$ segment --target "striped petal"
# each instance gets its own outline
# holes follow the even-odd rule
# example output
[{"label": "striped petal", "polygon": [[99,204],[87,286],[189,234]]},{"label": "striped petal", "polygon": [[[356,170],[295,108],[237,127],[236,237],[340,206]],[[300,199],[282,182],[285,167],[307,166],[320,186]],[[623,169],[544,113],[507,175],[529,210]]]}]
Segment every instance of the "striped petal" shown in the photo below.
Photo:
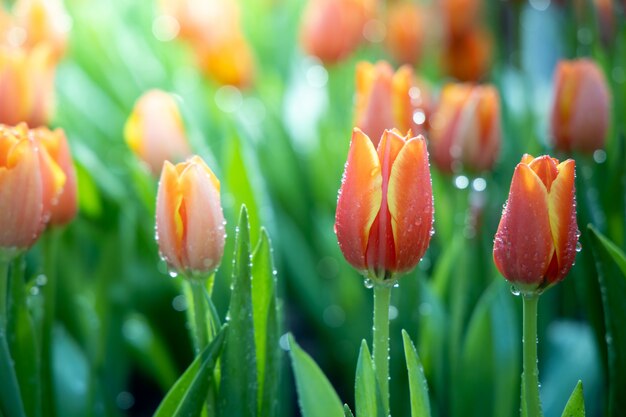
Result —
[{"label": "striped petal", "polygon": [[558,169],[558,175],[553,183],[548,197],[550,225],[556,254],[558,262],[558,271],[556,271],[556,275],[547,277],[550,282],[555,282],[563,279],[569,271],[573,264],[576,253],[575,249],[578,239],[577,235],[578,231],[576,220],[575,185],[574,183],[575,173],[575,161],[570,159],[559,164]]},{"label": "striped petal", "polygon": [[387,198],[396,250],[396,272],[405,272],[411,270],[420,260],[429,244],[433,217],[433,198],[426,143],[423,136],[408,140],[395,160],[389,179]]},{"label": "striped petal", "polygon": [[542,181],[548,191],[551,189],[552,183],[556,178],[558,173],[557,167],[558,161],[554,159],[547,155],[543,155],[531,161],[528,165]]},{"label": "striped petal", "polygon": [[496,235],[494,245],[494,260],[497,267],[504,277],[517,284],[538,286],[542,284],[544,276],[551,260],[554,252],[548,207],[548,193],[542,181],[528,165],[521,163],[517,165],[513,176],[508,201],[503,213]]},{"label": "striped petal", "polygon": [[380,209],[382,200],[382,181],[381,168],[377,153],[369,138],[360,129],[354,129],[348,159],[346,164],[338,199],[335,223],[335,229],[340,247],[347,261],[357,269],[362,271],[366,269],[365,257],[370,229]]},{"label": "striped petal", "polygon": [[184,227],[181,214],[182,202],[182,195],[179,189],[179,175],[175,166],[166,160],[163,166],[157,196],[156,219],[157,240],[161,254],[169,264],[179,270],[183,270],[183,265],[181,257],[182,245],[184,234]]}]

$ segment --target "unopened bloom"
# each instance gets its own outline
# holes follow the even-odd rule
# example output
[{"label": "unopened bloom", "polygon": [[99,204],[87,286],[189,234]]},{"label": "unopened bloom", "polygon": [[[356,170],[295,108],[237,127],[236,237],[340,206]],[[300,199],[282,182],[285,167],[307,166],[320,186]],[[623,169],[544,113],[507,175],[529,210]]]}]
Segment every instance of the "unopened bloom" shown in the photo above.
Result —
[{"label": "unopened bloom", "polygon": [[449,173],[464,168],[476,172],[490,170],[498,156],[502,135],[500,117],[500,103],[498,91],[491,85],[449,84],[443,88],[438,106],[431,119],[429,137],[433,161],[443,171]]},{"label": "unopened bloom", "polygon": [[575,150],[589,153],[604,147],[609,123],[610,96],[606,80],[600,68],[592,61],[588,59],[580,59],[569,61],[560,61],[555,72],[555,90],[551,118],[551,130],[555,148],[565,151]]},{"label": "unopened bloom", "polygon": [[30,49],[44,42],[50,45],[54,59],[57,60],[62,57],[66,49],[69,29],[71,25],[71,21],[63,5],[62,1],[58,0],[17,0],[13,7],[13,11],[17,27],[23,30],[25,36],[23,46]]},{"label": "unopened bloom", "polygon": [[175,99],[169,94],[159,90],[150,90],[138,99],[131,115],[127,121],[124,130],[125,139],[132,151],[149,166],[152,173],[156,175],[161,171],[163,164],[166,160],[177,162],[184,160],[191,155],[181,115]]},{"label": "unopened bloom", "polygon": [[479,23],[481,10],[482,0],[439,0],[438,4],[442,15],[442,19],[448,35],[448,37],[458,37],[473,29]]},{"label": "unopened bloom", "polygon": [[224,218],[220,201],[220,182],[200,157],[194,155],[189,161],[174,165],[167,160],[163,167],[158,189],[156,212],[156,231],[160,253],[171,267],[183,273],[201,273],[211,272],[217,268],[223,255],[225,237],[224,228]]},{"label": "unopened bloom", "polygon": [[194,44],[195,51],[199,67],[204,73],[221,85],[231,85],[240,88],[244,88],[250,86],[253,82],[255,70],[255,62],[251,47],[244,37],[242,33],[236,33],[231,36],[223,38],[220,42],[206,42]]},{"label": "unopened bloom", "polygon": [[317,57],[326,64],[335,63],[345,58],[353,52],[363,40],[363,29],[365,24],[370,18],[372,12],[366,1],[362,0],[309,0],[303,15],[300,36],[302,46],[306,53]]},{"label": "unopened bloom", "polygon": [[410,138],[410,134],[403,138],[397,130],[385,131],[377,149],[363,132],[355,127],[337,204],[335,229],[340,247],[347,261],[355,268],[377,282],[393,282],[397,275],[411,270],[417,265],[427,248],[430,240],[433,220],[433,206],[432,189],[426,144],[422,136]]},{"label": "unopened bloom", "polygon": [[395,128],[401,131],[406,131],[410,130],[419,134],[423,132],[428,120],[429,106],[429,100],[428,93],[424,85],[417,80],[410,66],[406,65],[398,69],[395,73],[390,65],[385,61],[381,61],[374,65],[366,61],[357,63],[356,72],[356,116],[355,125],[360,129],[377,145],[385,130]]},{"label": "unopened bloom", "polygon": [[400,63],[414,65],[418,63],[422,52],[425,32],[424,27],[425,11],[415,3],[406,1],[390,3],[387,18],[387,29],[386,44],[389,51],[393,58]]},{"label": "unopened bloom", "polygon": [[514,173],[508,199],[495,237],[493,254],[495,263],[502,275],[520,290],[530,292],[541,291],[564,278],[572,267],[575,258],[579,232],[576,221],[575,186],[575,161],[570,159],[561,162],[546,155],[536,158],[525,154]]},{"label": "unopened bloom", "polygon": [[70,150],[65,133],[62,129],[55,129],[53,132],[46,128],[37,128],[32,131],[34,137],[37,142],[43,146],[52,159],[64,173],[66,180],[63,188],[57,199],[57,203],[52,208],[50,220],[50,224],[59,226],[67,224],[75,217],[77,210],[77,187],[76,174]]},{"label": "unopened bloom", "polygon": [[443,49],[442,64],[444,72],[461,81],[477,81],[483,79],[487,74],[491,66],[492,50],[492,43],[491,36],[481,28],[477,27],[461,35],[449,38]]},{"label": "unopened bloom", "polygon": [[53,206],[62,190],[65,183],[65,175],[43,147],[35,140],[25,124],[21,124],[15,127],[0,125],[0,248],[8,248],[25,249],[33,245],[40,235],[50,217]]}]

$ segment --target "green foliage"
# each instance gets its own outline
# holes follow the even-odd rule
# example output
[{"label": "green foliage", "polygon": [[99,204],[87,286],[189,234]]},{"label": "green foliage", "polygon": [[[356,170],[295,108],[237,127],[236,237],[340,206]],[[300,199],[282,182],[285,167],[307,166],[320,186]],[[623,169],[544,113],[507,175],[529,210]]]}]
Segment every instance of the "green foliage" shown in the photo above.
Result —
[{"label": "green foliage", "polygon": [[561,417],[585,417],[585,412],[582,381],[578,381],[564,409],[563,413]]},{"label": "green foliage", "polygon": [[411,417],[431,417],[431,411],[428,390],[428,386],[418,354],[407,332],[403,328],[402,333],[406,365],[409,378],[409,385],[411,405]]},{"label": "green foliage", "polygon": [[373,360],[365,340],[362,340],[356,371],[355,384],[355,405],[357,417],[385,417],[384,407],[379,383],[375,373]]}]

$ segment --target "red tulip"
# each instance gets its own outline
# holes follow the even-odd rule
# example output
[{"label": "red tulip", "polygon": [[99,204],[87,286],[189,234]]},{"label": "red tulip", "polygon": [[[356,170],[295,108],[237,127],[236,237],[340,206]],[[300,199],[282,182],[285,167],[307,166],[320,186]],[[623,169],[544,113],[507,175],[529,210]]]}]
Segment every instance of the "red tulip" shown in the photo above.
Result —
[{"label": "red tulip", "polygon": [[224,219],[220,201],[220,182],[200,157],[194,156],[186,162],[174,165],[166,161],[163,167],[158,190],[156,212],[156,227],[158,244],[161,254],[170,266],[183,273],[202,273],[211,272],[217,268],[223,255],[225,237],[224,230]]},{"label": "red tulip", "polygon": [[33,245],[40,235],[50,217],[52,209],[62,190],[65,182],[65,175],[43,147],[35,140],[24,123],[15,127],[0,125],[0,214],[0,248],[8,248],[25,249]]},{"label": "red tulip", "polygon": [[432,157],[436,165],[445,172],[450,173],[462,167],[475,172],[490,170],[498,156],[502,135],[500,119],[500,103],[498,91],[491,85],[449,84],[443,88],[438,107],[431,119],[431,125],[429,137]]},{"label": "red tulip", "polygon": [[394,73],[392,68],[386,61],[381,61],[374,65],[368,62],[361,62],[356,65],[356,116],[355,125],[371,138],[376,147],[385,130],[395,128],[401,131],[413,131],[419,133],[423,132],[427,123],[429,114],[429,99],[428,92],[424,85],[417,80],[409,66],[403,66]]},{"label": "red tulip", "polygon": [[555,72],[555,92],[551,118],[551,130],[555,147],[566,152],[576,150],[589,153],[604,147],[609,124],[610,96],[606,80],[601,70],[593,61],[586,59],[580,59],[571,61],[560,61]]},{"label": "red tulip", "polygon": [[370,139],[361,131],[355,127],[337,204],[335,229],[340,247],[347,261],[355,268],[374,280],[392,282],[397,274],[409,271],[415,267],[427,249],[430,240],[433,217],[433,200],[427,150],[425,140],[422,136],[410,138],[410,133],[403,138],[397,130],[385,131],[376,150]]},{"label": "red tulip", "polygon": [[557,160],[548,156],[535,157],[525,155],[515,169],[507,202],[495,237],[493,253],[495,264],[504,277],[523,291],[541,291],[564,278],[572,267],[575,258],[579,232],[576,223],[575,184],[575,161],[570,159],[561,163]]}]

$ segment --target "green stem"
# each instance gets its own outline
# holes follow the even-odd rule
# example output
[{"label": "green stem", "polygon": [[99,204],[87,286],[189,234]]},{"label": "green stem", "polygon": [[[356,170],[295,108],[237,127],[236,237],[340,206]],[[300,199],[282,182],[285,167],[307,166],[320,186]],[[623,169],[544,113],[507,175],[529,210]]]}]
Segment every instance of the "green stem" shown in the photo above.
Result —
[{"label": "green stem", "polygon": [[8,283],[9,261],[2,259],[0,254],[0,332],[6,327],[7,315],[7,289]]},{"label": "green stem", "polygon": [[196,356],[208,345],[208,326],[207,328],[204,288],[202,281],[191,281],[189,284],[191,287],[194,315],[193,313],[194,321],[193,325],[195,336],[195,344]]},{"label": "green stem", "polygon": [[542,413],[539,390],[539,386],[537,352],[537,307],[539,296],[538,294],[523,294],[523,363],[522,386],[523,393],[522,398],[526,405],[521,408],[526,410],[526,417],[542,417]]},{"label": "green stem", "polygon": [[389,415],[389,311],[391,291],[391,287],[383,285],[377,284],[374,286],[373,349],[373,357],[377,378],[380,385],[382,399],[385,410],[385,415]]},{"label": "green stem", "polygon": [[41,353],[42,359],[42,394],[44,407],[47,411],[48,415],[52,417],[56,416],[56,407],[53,392],[53,383],[52,366],[53,362],[52,341],[52,329],[54,324],[56,296],[57,274],[57,265],[58,243],[61,230],[54,227],[49,229],[44,241],[45,246],[44,271],[47,281],[42,287],[42,292],[44,303],[44,311],[42,331],[42,349]]}]

